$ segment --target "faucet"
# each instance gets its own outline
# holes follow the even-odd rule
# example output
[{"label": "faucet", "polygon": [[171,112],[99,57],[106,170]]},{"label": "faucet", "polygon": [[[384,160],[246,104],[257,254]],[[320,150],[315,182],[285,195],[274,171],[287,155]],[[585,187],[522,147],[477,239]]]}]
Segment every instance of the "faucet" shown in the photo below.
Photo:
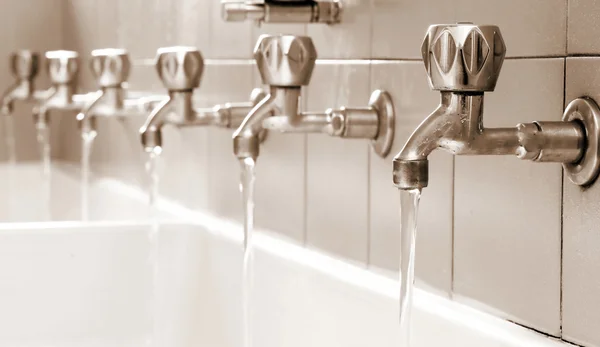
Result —
[{"label": "faucet", "polygon": [[151,111],[145,123],[140,129],[141,141],[145,151],[150,152],[162,146],[161,128],[167,123],[178,127],[191,126],[216,126],[224,128],[237,128],[245,116],[254,106],[258,101],[263,99],[265,94],[260,88],[252,91],[249,102],[235,102],[227,103],[208,108],[196,108],[193,104],[193,90],[199,87],[204,67],[204,62],[201,54],[196,48],[177,46],[157,49],[156,67],[158,75],[168,92],[168,98],[157,104]]},{"label": "faucet", "polygon": [[474,25],[470,22],[450,25],[433,25],[429,27],[422,46],[422,53],[431,88],[441,92],[441,104],[420,124],[394,159],[393,166],[393,181],[396,187],[403,190],[421,189],[428,186],[428,156],[434,150],[441,149],[456,155],[515,155],[521,159],[539,162],[553,162],[562,163],[569,178],[577,185],[588,185],[597,177],[600,164],[598,154],[600,111],[593,99],[579,98],[570,103],[565,111],[562,121],[540,121],[520,124],[512,128],[485,128],[483,121],[483,108],[484,93],[494,91],[505,55],[506,49],[499,27],[491,25]]},{"label": "faucet", "polygon": [[126,88],[127,80],[130,74],[131,64],[129,56],[126,50],[120,49],[109,48],[107,49],[99,49],[92,51],[90,65],[91,69],[99,87],[99,91],[95,93],[92,99],[83,107],[77,116],[81,129],[85,134],[95,130],[95,121],[96,117],[121,117],[145,114],[158,103],[166,99],[166,96],[162,96],[158,95],[152,96],[131,97]]},{"label": "faucet", "polygon": [[239,22],[248,19],[254,21],[257,25],[263,22],[268,23],[323,23],[332,24],[340,22],[342,9],[340,0],[253,0],[241,1],[237,0],[231,1],[226,0],[221,2],[222,8],[222,16],[225,21]]},{"label": "faucet", "polygon": [[394,108],[390,95],[386,92],[378,90],[372,93],[368,107],[360,108],[330,108],[323,112],[299,112],[299,100],[301,96],[301,87],[309,84],[317,56],[316,50],[311,39],[304,36],[280,35],[263,35],[259,39],[254,51],[254,56],[264,84],[270,85],[270,91],[248,114],[233,136],[234,152],[239,159],[252,158],[256,160],[259,154],[259,133],[265,129],[288,133],[322,133],[344,138],[354,138],[371,139],[375,152],[384,158],[389,153],[394,135]]},{"label": "faucet", "polygon": [[8,88],[3,94],[0,103],[0,109],[3,115],[10,115],[13,111],[15,101],[36,101],[46,98],[49,92],[46,90],[35,90],[34,80],[38,73],[39,63],[39,54],[35,52],[27,50],[16,51],[10,54],[10,67],[12,74],[16,79],[15,83]]},{"label": "faucet", "polygon": [[44,126],[48,121],[48,115],[51,110],[80,110],[86,103],[93,94],[75,94],[77,87],[77,82],[79,71],[79,57],[78,52],[62,50],[56,51],[49,51],[45,53],[47,70],[52,85],[34,108],[33,112],[37,127]]}]

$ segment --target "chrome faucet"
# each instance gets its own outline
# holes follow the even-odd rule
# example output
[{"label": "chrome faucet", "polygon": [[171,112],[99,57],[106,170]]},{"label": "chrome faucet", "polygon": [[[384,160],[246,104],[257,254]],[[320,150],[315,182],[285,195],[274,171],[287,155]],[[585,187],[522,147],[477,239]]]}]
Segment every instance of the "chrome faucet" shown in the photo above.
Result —
[{"label": "chrome faucet", "polygon": [[258,24],[263,23],[323,23],[332,24],[340,22],[342,9],[341,4],[339,0],[257,0],[237,1],[222,1],[222,16],[224,20],[233,22],[251,20]]},{"label": "chrome faucet", "polygon": [[299,102],[302,86],[308,85],[315,65],[317,54],[312,41],[309,37],[286,35],[269,36],[264,34],[259,39],[254,51],[254,56],[264,84],[270,85],[270,92],[249,113],[234,134],[234,153],[239,159],[259,157],[259,133],[265,129],[294,133],[323,133],[344,138],[354,138],[371,139],[373,147],[377,154],[384,157],[388,154],[392,144],[394,129],[394,109],[390,95],[383,91],[375,91],[372,95],[368,107],[360,108],[347,108],[329,109],[323,112],[299,112]]},{"label": "chrome faucet", "polygon": [[438,148],[456,155],[515,155],[519,158],[539,162],[555,162],[562,163],[568,175],[574,183],[581,185],[590,184],[597,176],[600,163],[598,156],[598,143],[600,119],[600,109],[591,99],[583,98],[577,99],[568,106],[562,121],[543,121],[520,124],[513,128],[485,128],[483,122],[483,106],[484,92],[492,92],[495,88],[505,54],[505,45],[498,27],[489,25],[477,26],[466,22],[452,25],[434,25],[429,27],[421,49],[431,88],[441,91],[441,102],[437,109],[423,121],[410,137],[401,151],[394,159],[393,180],[396,187],[405,190],[420,189],[428,186],[428,155]]},{"label": "chrome faucet", "polygon": [[249,102],[226,103],[209,108],[195,108],[193,104],[193,90],[199,87],[204,67],[204,62],[201,54],[195,47],[171,47],[161,48],[157,51],[156,66],[159,77],[168,92],[168,98],[156,105],[140,130],[142,144],[145,150],[149,152],[162,145],[161,129],[166,124],[171,124],[178,127],[189,126],[216,126],[226,128],[237,128],[245,116],[265,94],[262,90],[258,89],[253,90]]},{"label": "chrome faucet", "polygon": [[100,49],[92,51],[90,65],[91,69],[99,87],[99,89],[77,115],[77,119],[83,132],[95,131],[95,117],[121,117],[147,114],[155,105],[167,98],[167,95],[149,95],[145,96],[137,95],[131,95],[126,86],[130,72],[131,64],[129,56],[126,50],[109,48],[110,49]]},{"label": "chrome faucet", "polygon": [[73,51],[58,50],[60,51],[49,51],[45,53],[47,71],[52,85],[48,90],[46,94],[38,103],[34,108],[33,112],[36,123],[39,126],[48,122],[48,113],[53,110],[80,110],[94,94],[76,94],[80,62],[78,53]]},{"label": "chrome faucet", "polygon": [[16,82],[6,90],[2,97],[0,107],[2,114],[7,115],[12,114],[15,101],[38,101],[44,99],[50,93],[46,90],[35,90],[34,81],[38,73],[39,65],[39,54],[28,50],[23,50],[11,53],[10,58],[10,67],[12,75],[16,78]]}]

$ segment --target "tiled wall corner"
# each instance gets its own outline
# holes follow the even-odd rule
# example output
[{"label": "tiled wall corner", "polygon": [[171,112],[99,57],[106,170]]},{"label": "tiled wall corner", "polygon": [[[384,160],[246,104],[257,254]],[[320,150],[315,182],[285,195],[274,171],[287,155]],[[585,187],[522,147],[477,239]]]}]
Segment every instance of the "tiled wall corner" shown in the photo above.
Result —
[{"label": "tiled wall corner", "polygon": [[[306,203],[307,243],[322,249],[366,264],[368,255],[368,159],[369,144],[368,140],[335,138],[322,134],[307,134],[307,188]],[[349,64],[317,64],[311,82],[307,89],[307,111],[323,112],[327,109],[344,106],[350,107],[354,106],[365,107],[368,103],[370,92],[370,64]]]},{"label": "tiled wall corner", "polygon": [[568,38],[567,46],[569,55],[595,54],[596,55],[600,53],[600,40],[597,39],[600,34],[600,5],[600,1],[596,0],[568,0]]},{"label": "tiled wall corner", "polygon": [[[373,89],[383,89],[389,91],[393,97],[396,114],[396,132],[393,147],[389,156],[382,158],[370,151],[369,198],[369,264],[377,267],[398,270],[400,255],[400,227],[399,196],[391,181],[393,156],[400,151],[408,137],[423,119],[439,105],[439,92],[430,91],[422,62],[380,62],[372,65],[371,84]],[[452,216],[453,156],[442,152],[436,152],[431,155],[430,172],[430,188],[426,189],[422,196],[419,212],[416,260],[416,274],[418,283],[447,293],[451,291],[452,269]]]},{"label": "tiled wall corner", "polygon": [[[600,320],[600,302],[597,297],[600,290],[600,234],[598,226],[600,219],[600,186],[597,182],[588,188],[583,188],[573,185],[565,176],[564,183],[563,230],[563,279],[562,283],[563,297],[562,307],[563,317],[563,335],[566,340],[587,346],[600,346],[600,332],[597,327]],[[565,99],[567,103],[578,97],[585,96],[592,97],[596,102],[600,102],[600,58],[568,58],[566,65],[566,82]]]},{"label": "tiled wall corner", "polygon": [[[453,289],[455,293],[494,308],[503,317],[556,336],[560,336],[560,272],[561,250],[561,169],[559,164],[543,164],[521,161],[515,157],[461,157],[456,157],[454,201],[454,278]],[[522,122],[537,120],[560,120],[562,116],[563,102],[564,58],[546,59],[507,60],[505,64],[495,92],[486,94],[484,122],[489,127],[510,127]]]}]

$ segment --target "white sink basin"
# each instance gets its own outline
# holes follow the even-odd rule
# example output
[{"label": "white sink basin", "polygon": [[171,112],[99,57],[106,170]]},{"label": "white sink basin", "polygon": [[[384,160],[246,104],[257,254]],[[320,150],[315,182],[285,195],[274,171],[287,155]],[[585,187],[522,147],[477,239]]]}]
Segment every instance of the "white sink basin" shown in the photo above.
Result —
[{"label": "white sink basin", "polygon": [[[158,276],[153,280],[154,247],[149,237],[150,225],[130,223],[49,223],[3,224],[0,233],[0,346],[135,346],[148,345],[181,347],[212,346],[241,346],[241,260],[240,229],[236,226],[199,215],[199,223],[167,224],[160,228],[158,240]],[[266,347],[399,346],[397,315],[398,283],[392,279],[340,261],[266,234],[256,234],[255,281],[253,293],[254,319],[253,326],[254,346]],[[417,291],[413,333],[415,347],[436,346],[486,347],[513,346],[566,346],[561,343],[526,329],[478,312],[443,298]],[[159,329],[153,333],[153,319]]]}]

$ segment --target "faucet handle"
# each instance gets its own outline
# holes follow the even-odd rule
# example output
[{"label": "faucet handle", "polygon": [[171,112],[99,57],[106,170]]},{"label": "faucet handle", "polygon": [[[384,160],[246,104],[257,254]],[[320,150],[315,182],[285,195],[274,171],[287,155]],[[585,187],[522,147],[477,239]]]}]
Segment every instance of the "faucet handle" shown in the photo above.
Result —
[{"label": "faucet handle", "polygon": [[422,46],[422,53],[430,84],[434,90],[463,92],[485,92],[494,90],[506,52],[506,48],[499,27],[491,25],[475,25],[471,23],[460,23],[448,25],[433,25],[429,27]]},{"label": "faucet handle", "polygon": [[156,67],[159,77],[162,81],[163,85],[170,91],[190,91],[199,86],[204,67],[204,63],[203,58],[199,50],[193,47],[173,46],[175,47],[164,47],[157,50]]},{"label": "faucet handle", "polygon": [[54,84],[66,84],[75,83],[77,79],[79,71],[79,56],[76,51],[58,50],[56,51],[49,51],[45,53],[47,70],[51,81]]},{"label": "faucet handle", "polygon": [[21,51],[12,52],[10,55],[10,66],[13,76],[19,80],[27,80],[31,81],[35,78],[38,72],[39,60],[39,53],[28,50],[19,50]]},{"label": "faucet handle", "polygon": [[262,35],[259,39],[254,50],[254,56],[263,81],[267,85],[283,87],[297,87],[308,85],[315,65],[317,53],[311,38],[306,36],[282,35]]},{"label": "faucet handle", "polygon": [[126,82],[130,72],[131,64],[127,50],[122,49],[107,48],[109,49],[98,49],[91,52],[92,57],[90,63],[91,69],[100,87],[119,87],[125,82]]}]

